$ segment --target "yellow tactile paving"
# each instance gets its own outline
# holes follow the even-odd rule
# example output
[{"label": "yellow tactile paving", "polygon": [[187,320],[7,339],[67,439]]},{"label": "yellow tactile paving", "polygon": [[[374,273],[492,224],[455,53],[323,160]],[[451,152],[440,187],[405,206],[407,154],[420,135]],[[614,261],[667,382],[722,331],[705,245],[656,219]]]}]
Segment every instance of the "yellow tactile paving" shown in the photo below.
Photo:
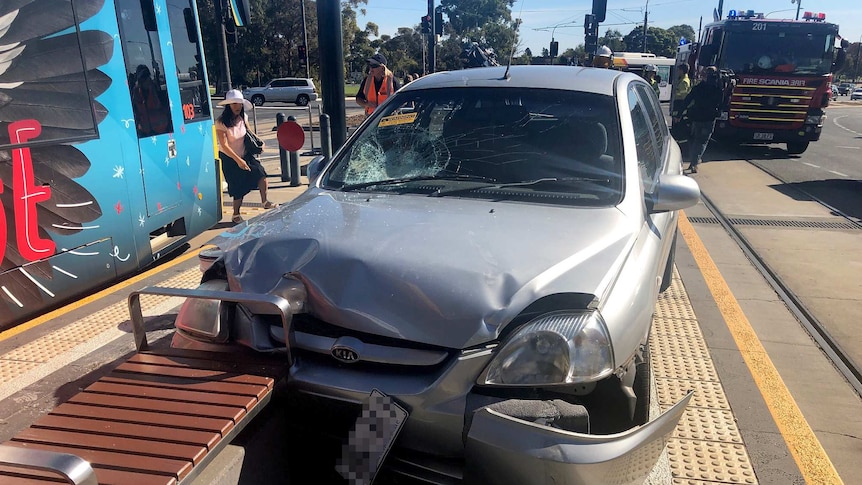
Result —
[{"label": "yellow tactile paving", "polygon": [[0,382],[10,382],[27,372],[39,366],[40,362],[30,361],[22,361],[0,360]]},{"label": "yellow tactile paving", "polygon": [[671,287],[659,297],[653,324],[650,348],[656,393],[661,410],[666,410],[681,399],[689,391],[695,392],[667,447],[667,455],[674,484],[754,484],[758,483],[740,433],[714,366],[683,284],[675,270]]}]

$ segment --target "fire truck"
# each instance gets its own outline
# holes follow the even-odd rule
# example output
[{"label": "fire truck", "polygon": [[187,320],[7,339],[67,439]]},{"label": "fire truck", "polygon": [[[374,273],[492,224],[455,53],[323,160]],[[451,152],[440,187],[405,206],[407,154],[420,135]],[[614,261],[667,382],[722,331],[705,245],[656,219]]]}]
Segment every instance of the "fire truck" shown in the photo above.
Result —
[{"label": "fire truck", "polygon": [[751,10],[745,12],[730,10],[726,18],[706,25],[699,42],[683,44],[678,47],[677,64],[689,63],[692,80],[708,66],[715,66],[719,69],[724,96],[713,135],[716,140],[740,144],[786,143],[788,154],[803,154],[810,142],[819,140],[825,116],[824,110],[831,98],[832,73],[839,69],[844,61],[847,42],[838,36],[838,25],[826,22],[824,13],[805,12],[801,21],[769,19]]}]

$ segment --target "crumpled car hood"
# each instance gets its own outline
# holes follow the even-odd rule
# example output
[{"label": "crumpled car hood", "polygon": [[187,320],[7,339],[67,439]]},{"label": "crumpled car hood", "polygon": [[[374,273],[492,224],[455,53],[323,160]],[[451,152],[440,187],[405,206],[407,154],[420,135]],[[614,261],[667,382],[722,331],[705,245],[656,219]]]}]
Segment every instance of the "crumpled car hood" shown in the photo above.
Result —
[{"label": "crumpled car hood", "polygon": [[327,322],[362,332],[459,349],[495,340],[500,330],[525,307],[542,296],[563,292],[600,296],[613,281],[632,244],[632,223],[616,208],[580,208],[445,197],[331,192],[312,188],[291,203],[221,234],[213,243],[225,250],[225,263],[232,291],[269,293],[284,274],[290,273],[306,283],[310,313]]}]

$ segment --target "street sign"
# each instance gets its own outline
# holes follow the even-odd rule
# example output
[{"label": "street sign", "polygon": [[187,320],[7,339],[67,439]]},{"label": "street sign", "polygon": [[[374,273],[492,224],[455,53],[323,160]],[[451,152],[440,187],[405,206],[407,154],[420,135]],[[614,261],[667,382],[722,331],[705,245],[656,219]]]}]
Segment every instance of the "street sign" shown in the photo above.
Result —
[{"label": "street sign", "polygon": [[278,127],[277,134],[277,139],[280,147],[287,151],[293,152],[299,150],[304,144],[305,140],[305,136],[303,128],[297,122],[288,120],[284,122]]}]

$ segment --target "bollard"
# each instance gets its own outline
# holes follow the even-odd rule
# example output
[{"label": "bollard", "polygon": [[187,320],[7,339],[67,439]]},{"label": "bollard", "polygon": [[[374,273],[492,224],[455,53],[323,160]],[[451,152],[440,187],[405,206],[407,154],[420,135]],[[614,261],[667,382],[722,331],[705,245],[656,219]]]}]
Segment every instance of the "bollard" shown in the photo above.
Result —
[{"label": "bollard", "polygon": [[[290,186],[300,186],[299,151],[291,151],[288,153],[289,159],[289,164]],[[295,116],[288,116],[287,120],[295,123],[296,121]]]},{"label": "bollard", "polygon": [[[284,182],[288,181],[289,177],[289,167],[288,163],[287,154],[285,150],[279,145],[278,149],[279,155],[281,174],[281,181]],[[276,116],[276,129],[285,121],[285,115],[279,111]]]},{"label": "bollard", "polygon": [[321,152],[327,162],[332,157],[332,149],[331,142],[329,116],[328,114],[323,114],[319,116],[320,124],[320,130]]}]

